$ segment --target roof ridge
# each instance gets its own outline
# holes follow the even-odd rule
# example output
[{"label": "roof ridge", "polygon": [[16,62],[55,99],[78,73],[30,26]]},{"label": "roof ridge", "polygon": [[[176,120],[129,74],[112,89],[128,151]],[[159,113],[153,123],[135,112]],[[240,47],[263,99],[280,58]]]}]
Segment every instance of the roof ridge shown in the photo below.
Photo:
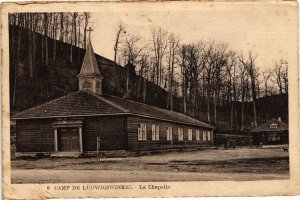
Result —
[{"label": "roof ridge", "polygon": [[76,94],[80,92],[81,91],[75,91],[77,92],[73,92],[63,96],[59,97],[43,103],[41,104],[30,108],[17,113],[11,117],[13,118],[18,117],[16,116],[26,113],[24,112],[32,111],[41,107],[47,104],[52,103],[56,101],[58,101],[70,96]]},{"label": "roof ridge", "polygon": [[255,131],[262,129],[260,128],[268,125],[271,123],[275,123],[273,122],[275,121],[281,125],[282,126],[287,126],[288,128],[288,124],[284,122],[280,121],[276,118],[271,118],[271,119],[265,122],[259,126],[256,127],[251,130],[253,132],[257,132]]},{"label": "roof ridge", "polygon": [[125,112],[129,113],[130,111],[123,107],[115,103],[110,101],[99,95],[91,92],[89,91],[82,91],[85,92],[96,97],[97,98],[109,104],[122,111]]},{"label": "roof ridge", "polygon": [[165,109],[155,106],[140,102],[128,99],[121,98],[116,96],[105,94],[107,96],[114,97],[112,98],[117,98],[123,100],[130,101],[128,102],[133,102],[138,104],[145,105],[151,107],[157,108],[161,110],[167,110],[169,112],[175,113],[177,114],[184,115],[184,116],[189,118],[190,119],[195,120],[195,121],[203,123],[208,126],[213,126],[205,122],[203,122],[197,119],[191,117],[185,114],[179,112],[173,111],[166,109]]}]

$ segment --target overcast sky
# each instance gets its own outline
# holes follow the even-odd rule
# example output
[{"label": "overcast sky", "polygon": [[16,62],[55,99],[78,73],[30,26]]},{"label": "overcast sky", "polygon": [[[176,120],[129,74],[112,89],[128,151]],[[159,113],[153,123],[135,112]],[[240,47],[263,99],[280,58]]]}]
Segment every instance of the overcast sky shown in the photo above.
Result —
[{"label": "overcast sky", "polygon": [[94,30],[92,34],[92,41],[95,52],[108,58],[113,60],[113,49],[116,31],[116,28],[121,21],[126,27],[126,31],[134,35],[140,35],[143,39],[143,43],[151,42],[151,28],[159,26],[167,31],[179,36],[182,43],[196,42],[200,40],[214,40],[221,43],[227,43],[231,49],[238,51],[242,51],[246,53],[250,50],[258,54],[257,64],[262,70],[268,67],[272,67],[277,60],[284,59],[289,60],[291,52],[297,51],[291,43],[296,42],[297,30],[297,8],[278,4],[266,3],[190,3],[178,4],[166,3],[136,4],[126,4],[122,3],[105,5],[97,12],[92,12],[92,22]]}]

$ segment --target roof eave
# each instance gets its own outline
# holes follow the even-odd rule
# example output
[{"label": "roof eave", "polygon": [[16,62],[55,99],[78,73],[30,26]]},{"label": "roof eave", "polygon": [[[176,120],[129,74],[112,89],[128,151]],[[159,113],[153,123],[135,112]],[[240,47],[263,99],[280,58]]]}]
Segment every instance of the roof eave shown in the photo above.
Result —
[{"label": "roof eave", "polygon": [[125,113],[109,113],[97,114],[79,115],[64,115],[50,116],[32,117],[11,117],[11,119],[18,120],[38,119],[56,118],[67,117],[85,117],[102,116],[106,116],[125,115],[129,115],[142,117],[146,118],[155,119],[159,120],[164,121],[172,122],[180,124],[196,126],[201,127],[213,129],[215,129],[215,127],[213,126],[208,125],[208,126],[200,124],[194,123],[183,122],[175,120],[166,119],[164,118],[160,118],[148,115],[143,115],[134,113],[126,112],[128,113],[123,112]]}]

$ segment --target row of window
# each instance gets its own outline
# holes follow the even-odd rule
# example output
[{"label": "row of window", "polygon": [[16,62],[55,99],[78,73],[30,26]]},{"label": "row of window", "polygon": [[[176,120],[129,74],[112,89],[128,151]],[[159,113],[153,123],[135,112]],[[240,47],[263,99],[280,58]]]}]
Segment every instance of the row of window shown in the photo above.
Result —
[{"label": "row of window", "polygon": [[[202,133],[202,138],[200,136],[200,130],[195,130],[195,139],[196,141],[200,141],[202,139],[202,141],[211,141],[211,132],[206,130],[203,130]],[[147,140],[147,136],[146,125],[145,123],[142,123],[138,125],[138,140]],[[159,137],[160,132],[159,129],[159,125],[155,124],[152,124],[152,140],[157,140],[161,139]],[[167,126],[166,129],[167,140],[170,141],[174,140],[173,139],[173,129],[171,126]],[[184,132],[183,128],[178,127],[178,139],[179,141],[183,141],[184,136]],[[188,129],[188,141],[192,141],[193,139],[193,129]]]}]

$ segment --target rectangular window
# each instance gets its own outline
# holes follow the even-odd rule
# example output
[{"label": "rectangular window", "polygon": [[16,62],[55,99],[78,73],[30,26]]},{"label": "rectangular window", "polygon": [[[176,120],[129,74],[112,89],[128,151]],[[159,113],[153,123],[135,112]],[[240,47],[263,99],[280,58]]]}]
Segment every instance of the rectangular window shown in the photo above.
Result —
[{"label": "rectangular window", "polygon": [[183,141],[183,128],[178,128],[178,139],[179,141]]},{"label": "rectangular window", "polygon": [[196,140],[199,141],[200,139],[200,131],[198,130],[196,130]]},{"label": "rectangular window", "polygon": [[192,129],[188,129],[188,140],[191,141],[192,141]]},{"label": "rectangular window", "polygon": [[206,141],[207,136],[206,135],[206,131],[204,129],[203,134],[203,141]]},{"label": "rectangular window", "polygon": [[276,134],[271,134],[269,135],[268,136],[268,141],[271,142],[280,141],[280,136]]},{"label": "rectangular window", "polygon": [[142,125],[142,138],[143,140],[147,140],[147,136],[146,133],[147,135],[146,129],[146,125],[144,122]]},{"label": "rectangular window", "polygon": [[159,140],[159,125],[152,124],[152,140]]},{"label": "rectangular window", "polygon": [[159,140],[159,125],[157,125],[156,128],[156,134],[155,139],[158,140]]},{"label": "rectangular window", "polygon": [[207,140],[210,141],[211,139],[211,132],[209,131],[207,131]]},{"label": "rectangular window", "polygon": [[142,140],[142,131],[141,124],[138,124],[138,140]]},{"label": "rectangular window", "polygon": [[146,124],[144,123],[142,123],[138,125],[138,140],[146,140],[147,139],[146,132]]},{"label": "rectangular window", "polygon": [[173,132],[172,131],[172,127],[171,126],[167,126],[166,128],[167,132],[167,139],[168,141],[172,140],[172,136]]}]

